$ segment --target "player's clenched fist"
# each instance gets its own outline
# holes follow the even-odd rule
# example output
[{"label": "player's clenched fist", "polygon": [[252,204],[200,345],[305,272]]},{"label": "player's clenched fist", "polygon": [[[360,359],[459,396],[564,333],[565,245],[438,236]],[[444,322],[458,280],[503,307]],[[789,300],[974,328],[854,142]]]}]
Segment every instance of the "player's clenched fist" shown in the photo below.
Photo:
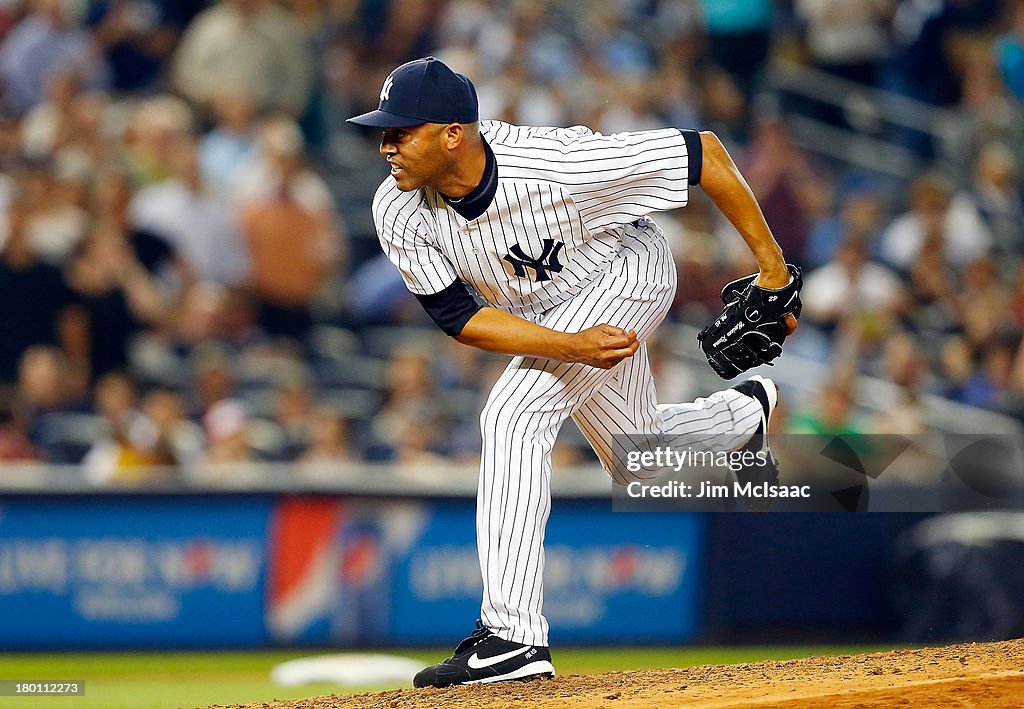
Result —
[{"label": "player's clenched fist", "polygon": [[568,354],[568,361],[580,363],[603,369],[608,369],[636,353],[640,345],[635,332],[608,324],[600,324],[577,333],[570,338],[571,348]]}]

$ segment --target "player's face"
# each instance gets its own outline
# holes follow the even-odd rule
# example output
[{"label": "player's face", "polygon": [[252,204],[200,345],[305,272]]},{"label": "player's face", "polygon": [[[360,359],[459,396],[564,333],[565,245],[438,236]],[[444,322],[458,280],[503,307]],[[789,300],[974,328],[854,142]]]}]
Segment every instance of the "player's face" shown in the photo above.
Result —
[{"label": "player's face", "polygon": [[448,155],[443,145],[442,126],[427,123],[417,126],[401,128],[390,128],[383,131],[380,150],[391,166],[391,174],[400,190],[410,191],[427,186],[436,186],[446,170]]}]

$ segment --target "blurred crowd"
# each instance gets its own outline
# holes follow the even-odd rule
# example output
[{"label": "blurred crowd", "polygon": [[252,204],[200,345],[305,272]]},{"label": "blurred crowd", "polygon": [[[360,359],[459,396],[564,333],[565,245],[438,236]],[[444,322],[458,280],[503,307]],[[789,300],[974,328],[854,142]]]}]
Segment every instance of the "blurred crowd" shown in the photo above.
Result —
[{"label": "blurred crowd", "polygon": [[[672,125],[715,130],[730,147],[789,260],[805,268],[804,317],[791,351],[830,365],[834,381],[815,401],[795,402],[779,426],[794,431],[922,432],[930,426],[921,396],[932,394],[1024,419],[1024,227],[1020,173],[1024,150],[1024,0],[558,0],[2,0],[0,12],[0,460],[81,463],[92,480],[131,479],[153,466],[205,475],[227,463],[287,460],[330,474],[331,462],[376,460],[414,467],[475,458],[480,400],[503,361],[459,345],[433,329],[377,247],[368,211],[373,190],[386,173],[373,133],[345,124],[344,118],[374,106],[386,72],[407,59],[434,54],[475,79],[483,117],[528,124],[589,126],[604,133]],[[672,320],[700,325],[716,310],[720,285],[755,266],[740,240],[698,193],[688,209],[658,218],[672,241],[681,281]],[[867,121],[838,102],[811,102],[774,92],[770,68],[781,59],[890,96],[902,96],[957,116],[956,153],[921,128]],[[791,119],[798,115],[915,155],[914,174],[902,176],[842,163],[795,140]],[[689,398],[702,393],[661,341],[650,344],[663,398]],[[858,416],[856,377],[866,372],[900,386],[902,401],[879,415]],[[558,460],[579,462],[586,446],[568,434]]]}]

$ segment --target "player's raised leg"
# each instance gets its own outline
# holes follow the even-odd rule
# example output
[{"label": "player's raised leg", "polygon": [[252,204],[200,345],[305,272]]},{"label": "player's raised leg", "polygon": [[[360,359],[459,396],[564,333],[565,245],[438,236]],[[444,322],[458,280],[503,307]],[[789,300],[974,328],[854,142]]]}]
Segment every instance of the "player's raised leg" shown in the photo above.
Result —
[{"label": "player's raised leg", "polygon": [[642,450],[654,444],[714,452],[735,450],[747,445],[758,431],[763,419],[769,415],[747,383],[717,392],[693,402],[658,404],[654,381],[644,346],[632,357],[622,362],[613,376],[574,412],[572,417],[599,457],[612,479],[621,484],[656,476],[657,472],[629,471],[625,465],[628,450]]}]

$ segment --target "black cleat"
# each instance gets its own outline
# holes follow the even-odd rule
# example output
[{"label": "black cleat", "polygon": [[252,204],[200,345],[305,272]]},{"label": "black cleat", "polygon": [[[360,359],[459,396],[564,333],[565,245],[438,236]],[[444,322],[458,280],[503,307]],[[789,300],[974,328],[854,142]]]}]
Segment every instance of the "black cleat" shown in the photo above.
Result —
[{"label": "black cleat", "polygon": [[522,681],[543,677],[551,678],[555,674],[548,647],[525,645],[507,641],[495,635],[478,620],[476,631],[458,645],[452,657],[422,670],[413,679],[413,687],[445,687],[458,684],[485,683],[514,680]]},{"label": "black cleat", "polygon": [[[737,481],[745,488],[749,482],[754,489],[761,489],[766,485],[770,488],[777,487],[779,480],[778,461],[771,451],[767,433],[772,413],[778,402],[778,388],[771,379],[756,375],[732,388],[759,401],[763,409],[760,423],[751,438],[740,450],[754,453],[759,461],[736,472]],[[773,498],[765,496],[754,495],[745,497],[746,505],[753,511],[766,511],[772,506]]]}]

